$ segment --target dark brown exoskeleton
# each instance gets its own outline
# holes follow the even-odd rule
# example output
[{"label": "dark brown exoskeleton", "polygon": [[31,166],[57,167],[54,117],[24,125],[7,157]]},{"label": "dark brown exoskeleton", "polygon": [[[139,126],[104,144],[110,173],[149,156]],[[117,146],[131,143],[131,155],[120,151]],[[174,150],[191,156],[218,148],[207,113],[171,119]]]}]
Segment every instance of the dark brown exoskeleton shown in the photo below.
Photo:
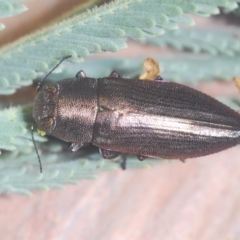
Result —
[{"label": "dark brown exoskeleton", "polygon": [[[67,79],[43,86],[37,94],[34,103],[33,116],[39,128],[47,133],[72,144],[70,146],[71,151],[76,151],[85,143],[90,143],[98,147],[103,157],[108,159],[116,157],[117,152],[123,154],[129,153],[137,155],[139,159],[143,160],[148,157],[171,159],[184,159],[202,156],[214,153],[236,145],[240,143],[240,115],[236,112],[209,96],[191,88],[177,83],[161,81],[160,76],[154,81],[121,78],[114,71],[109,77],[96,79],[86,77],[84,72],[80,71],[75,78]],[[111,151],[116,154],[111,155]]]}]

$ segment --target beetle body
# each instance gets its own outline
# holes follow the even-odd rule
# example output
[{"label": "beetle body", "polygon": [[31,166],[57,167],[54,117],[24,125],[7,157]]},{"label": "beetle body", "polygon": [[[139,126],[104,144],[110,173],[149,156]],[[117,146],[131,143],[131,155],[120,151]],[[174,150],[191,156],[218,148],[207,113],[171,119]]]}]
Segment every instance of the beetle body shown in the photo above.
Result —
[{"label": "beetle body", "polygon": [[183,159],[203,156],[223,150],[236,145],[240,143],[240,115],[236,112],[209,96],[191,88],[177,83],[126,79],[111,76],[97,79],[87,77],[67,79],[43,87],[36,96],[34,104],[33,116],[39,128],[47,133],[72,144],[72,150],[75,151],[85,143],[91,143],[101,149],[114,152],[135,154],[141,159],[149,157],[172,159]]}]

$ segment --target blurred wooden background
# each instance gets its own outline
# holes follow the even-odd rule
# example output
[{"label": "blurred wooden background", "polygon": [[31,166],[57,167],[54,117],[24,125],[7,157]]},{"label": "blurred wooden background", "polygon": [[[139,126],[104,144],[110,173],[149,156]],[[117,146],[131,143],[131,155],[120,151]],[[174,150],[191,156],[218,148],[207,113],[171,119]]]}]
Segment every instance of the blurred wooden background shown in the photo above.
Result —
[{"label": "blurred wooden background", "polygon": [[[15,195],[0,195],[0,239],[7,240],[134,240],[240,240],[240,148],[236,147],[226,151],[206,157],[187,160],[185,164],[179,161],[164,161],[152,169],[117,171],[101,173],[96,180],[83,180],[77,185],[67,185],[64,190],[37,191],[30,197]],[[10,41],[18,30],[20,34],[29,31],[32,23],[41,25],[46,17],[42,12],[52,17],[51,12],[60,13],[63,1],[42,1],[29,1],[30,11],[10,19],[3,20],[9,28],[0,33],[0,42]],[[232,83],[225,84],[215,83],[197,85],[203,91],[215,96],[226,96],[239,94]],[[118,56],[135,56],[141,54],[139,46],[135,44],[130,44],[130,48],[120,52]],[[215,23],[199,19],[198,22],[204,26],[207,22],[207,26]],[[154,53],[156,49],[148,49],[149,54]],[[68,1],[70,5],[75,1]]]},{"label": "blurred wooden background", "polygon": [[80,240],[125,240],[129,239],[140,240],[215,240],[240,240],[240,190],[239,186],[240,178],[240,148],[236,147],[221,153],[206,157],[188,160],[185,164],[179,161],[166,161],[151,169],[138,170],[116,171],[100,174],[96,180],[83,180],[76,186],[66,186],[64,190],[37,191],[30,197],[11,195],[5,195],[0,197],[0,239],[9,240]]}]

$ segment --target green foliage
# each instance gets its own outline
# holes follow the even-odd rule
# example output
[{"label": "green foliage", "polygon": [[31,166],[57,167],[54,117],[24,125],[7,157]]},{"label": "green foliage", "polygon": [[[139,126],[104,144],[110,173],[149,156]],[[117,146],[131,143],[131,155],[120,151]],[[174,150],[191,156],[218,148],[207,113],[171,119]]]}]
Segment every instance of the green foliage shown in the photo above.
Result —
[{"label": "green foliage", "polygon": [[[219,6],[230,11],[236,8],[239,1],[229,0],[135,0],[117,0],[82,14],[77,14],[71,18],[45,28],[13,43],[0,50],[0,94],[6,95],[14,93],[17,89],[31,84],[33,79],[43,74],[56,65],[61,58],[69,55],[73,56],[56,70],[61,73],[49,75],[51,80],[56,81],[63,78],[72,77],[82,68],[89,77],[101,77],[108,76],[111,71],[115,70],[125,77],[137,77],[141,74],[143,58],[121,59],[111,59],[88,61],[79,64],[88,54],[99,53],[109,51],[114,52],[127,47],[126,39],[129,38],[164,48],[169,47],[178,51],[161,57],[156,54],[155,58],[159,61],[164,79],[194,84],[199,81],[228,80],[236,76],[240,76],[240,52],[239,29],[221,30],[181,29],[173,32],[182,25],[193,26],[195,21],[188,15],[210,16],[219,12]],[[39,167],[36,154],[34,150],[30,132],[30,128],[32,124],[32,103],[22,106],[5,108],[0,105],[0,149],[2,153],[0,157],[0,168],[2,173],[0,177],[0,193],[19,193],[29,195],[32,190],[39,189],[61,188],[68,183],[76,183],[82,178],[94,178],[98,172],[119,168],[121,161],[120,157],[115,163],[102,159],[96,150],[87,148],[73,154],[67,151],[67,144],[52,138],[48,143],[43,143],[49,139],[33,134],[40,152],[43,166],[43,174],[39,174]],[[128,168],[146,167],[160,160],[148,160],[141,162],[134,157],[129,157]],[[235,109],[239,109],[239,101],[224,98],[224,102]],[[11,0],[7,2],[15,7],[20,0]],[[0,0],[0,15],[1,13],[1,4],[4,0]],[[15,14],[18,10],[15,10],[10,13]],[[7,14],[6,8],[2,13]],[[145,57],[149,57],[148,52]]]},{"label": "green foliage", "polygon": [[126,40],[127,37],[135,39],[161,35],[166,30],[178,28],[178,24],[193,25],[195,21],[186,14],[202,15],[207,16],[218,13],[218,7],[230,7],[237,6],[236,1],[220,0],[170,0],[166,1],[160,0],[144,0],[140,1],[130,0],[116,0],[86,13],[77,15],[60,23],[51,26],[41,31],[32,34],[27,37],[4,48],[0,52],[0,69],[1,73],[0,82],[1,89],[0,94],[10,94],[14,93],[16,89],[22,86],[30,85],[33,79],[38,75],[49,70],[57,63],[57,60],[67,55],[72,55],[71,61],[81,61],[91,53],[109,51],[114,52],[127,47]]},{"label": "green foliage", "polygon": [[[225,81],[229,81],[236,76],[240,76],[240,69],[239,65],[240,59],[239,55],[233,58],[228,56],[215,56],[207,55],[209,56],[202,55],[194,56],[190,54],[181,55],[177,56],[176,54],[173,56],[164,56],[160,57],[158,56],[154,57],[159,63],[162,69],[161,76],[165,79],[172,81],[195,84],[200,81],[211,81],[215,79]],[[83,69],[89,77],[104,77],[109,75],[113,70],[119,72],[121,76],[131,78],[138,77],[143,72],[142,65],[144,58],[138,58],[113,59],[89,60],[86,62],[81,63],[81,69]],[[79,71],[79,64],[71,64],[65,68],[65,70],[60,74],[51,75],[51,80],[56,80],[72,77],[74,77],[75,73]]]},{"label": "green foliage", "polygon": [[5,25],[0,23],[0,31],[4,29],[5,27]]},{"label": "green foliage", "polygon": [[178,50],[187,50],[191,51],[195,53],[206,53],[212,55],[220,55],[220,54],[228,56],[234,56],[234,55],[238,56],[240,53],[240,43],[239,39],[240,35],[240,32],[238,28],[228,30],[226,29],[207,29],[209,30],[196,28],[194,29],[181,29],[177,31],[169,31],[164,36],[158,37],[149,38],[144,42],[149,43],[156,45],[160,47],[171,47]]},{"label": "green foliage", "polygon": [[[21,13],[29,9],[24,5],[23,4],[24,0],[10,0],[4,1],[6,0],[0,0],[0,18],[4,18],[13,16]],[[4,25],[2,24],[0,24],[0,30],[4,29]],[[20,3],[22,4],[19,4]]]},{"label": "green foliage", "polygon": [[233,14],[237,15],[238,17],[240,14],[240,6],[238,4],[238,8],[234,9]]},{"label": "green foliage", "polygon": [[[32,122],[31,114],[32,110],[32,105],[24,105],[26,106],[11,107],[0,111],[0,133],[1,131],[0,140],[0,149],[5,150],[13,151],[18,150],[18,151],[27,153],[31,151],[33,146],[32,140],[30,132],[30,129]],[[36,134],[35,136],[36,140],[42,142],[47,140]]]},{"label": "green foliage", "polygon": [[[47,152],[42,157],[43,173],[39,173],[39,168],[35,152],[31,152],[27,154],[19,154],[17,151],[3,154],[0,158],[0,168],[2,173],[0,176],[0,193],[15,193],[27,195],[31,195],[31,191],[36,189],[47,190],[51,188],[63,188],[64,184],[77,184],[80,179],[95,178],[97,173],[104,171],[108,171],[118,169],[121,163],[121,159],[117,159],[114,162],[103,159],[99,157],[99,153],[94,150],[89,151],[89,149],[82,150],[74,154],[63,151],[64,145],[57,142],[53,141],[47,146]],[[151,159],[141,162],[135,157],[128,157],[127,168],[146,168],[160,161]]]}]

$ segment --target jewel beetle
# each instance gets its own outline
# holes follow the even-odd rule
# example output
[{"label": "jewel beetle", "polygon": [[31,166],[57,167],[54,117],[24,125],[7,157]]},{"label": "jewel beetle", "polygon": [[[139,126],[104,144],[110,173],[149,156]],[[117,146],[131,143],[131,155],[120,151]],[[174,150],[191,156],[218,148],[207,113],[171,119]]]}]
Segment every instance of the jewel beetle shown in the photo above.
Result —
[{"label": "jewel beetle", "polygon": [[135,154],[141,161],[148,157],[183,160],[211,154],[234,146],[240,143],[240,115],[236,112],[213,98],[197,90],[181,84],[163,81],[160,76],[154,81],[121,78],[116,72],[105,78],[89,78],[80,70],[74,78],[66,79],[40,87],[34,101],[33,117],[39,129],[62,140],[70,143],[70,150],[74,152],[81,148],[86,143],[90,143],[98,147],[103,157],[110,160],[120,154]]}]

